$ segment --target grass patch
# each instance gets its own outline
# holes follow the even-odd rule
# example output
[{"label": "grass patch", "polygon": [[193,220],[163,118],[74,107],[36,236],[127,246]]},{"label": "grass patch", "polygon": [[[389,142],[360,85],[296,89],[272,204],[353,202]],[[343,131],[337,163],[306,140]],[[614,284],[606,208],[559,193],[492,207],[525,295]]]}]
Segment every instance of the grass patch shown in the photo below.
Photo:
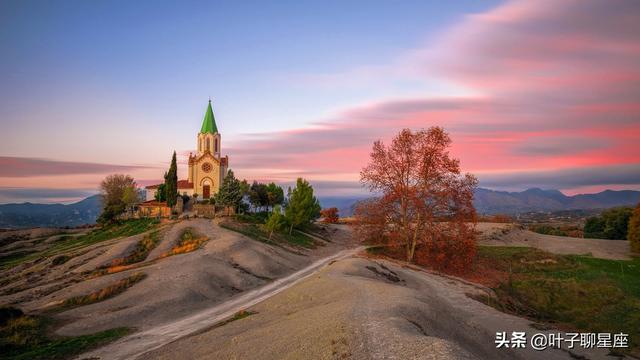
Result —
[{"label": "grass patch", "polygon": [[504,311],[528,317],[538,322],[555,324],[559,327],[586,332],[628,333],[631,350],[636,356],[640,349],[640,257],[629,261],[598,259],[585,256],[554,255],[537,249],[518,247],[487,247],[479,246],[478,251],[478,262],[472,280],[482,282],[483,275],[490,280],[486,284],[492,287],[498,299],[482,299],[488,304]]},{"label": "grass patch", "polygon": [[205,236],[196,236],[190,228],[186,228],[180,236],[178,243],[172,247],[170,251],[161,255],[160,257],[164,257],[186,253],[194,251],[198,249],[205,243],[210,239]]},{"label": "grass patch", "polygon": [[263,224],[255,223],[244,223],[236,221],[224,221],[219,224],[220,226],[226,229],[240,233],[255,240],[268,243],[274,243],[283,242],[302,247],[309,248],[315,248],[315,243],[314,239],[304,234],[294,230],[292,234],[278,232],[274,232],[271,240],[269,240],[269,232],[264,228]]},{"label": "grass patch", "polygon": [[52,325],[51,320],[41,316],[21,315],[21,316],[9,319],[0,328],[0,359],[24,360],[57,359],[68,359],[91,349],[104,345],[130,333],[128,328],[116,328],[88,335],[73,337],[58,337],[52,338],[47,335],[47,328]]},{"label": "grass patch", "polygon": [[264,224],[269,216],[269,212],[264,211],[264,212],[249,213],[237,214],[234,217],[236,221],[245,223]]},{"label": "grass patch", "polygon": [[120,294],[122,293],[135,284],[143,280],[147,275],[143,273],[137,273],[129,277],[120,280],[104,288],[91,293],[87,295],[77,296],[67,299],[58,307],[53,310],[65,310],[74,307],[92,304],[98,302],[102,301]]},{"label": "grass patch", "polygon": [[15,266],[27,261],[57,255],[61,253],[91,245],[104,241],[120,237],[126,237],[136,235],[149,230],[160,224],[157,219],[141,218],[143,219],[133,219],[97,228],[84,235],[63,237],[54,243],[44,251],[12,255],[8,257],[0,258],[0,268],[7,268]]},{"label": "grass patch", "polygon": [[307,248],[315,248],[315,243],[314,239],[302,233],[298,232],[294,230],[292,234],[284,233],[273,234],[283,238],[288,242],[300,246]]},{"label": "grass patch", "polygon": [[221,322],[221,323],[216,324],[215,327],[220,327],[230,323],[247,317],[256,314],[256,312],[245,310],[241,310],[236,313],[230,318]]}]

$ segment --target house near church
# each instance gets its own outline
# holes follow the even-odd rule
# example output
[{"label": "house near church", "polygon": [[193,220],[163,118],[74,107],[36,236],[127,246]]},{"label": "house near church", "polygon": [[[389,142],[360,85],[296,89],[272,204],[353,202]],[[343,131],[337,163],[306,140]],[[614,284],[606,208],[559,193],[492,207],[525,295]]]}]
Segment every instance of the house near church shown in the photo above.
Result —
[{"label": "house near church", "polygon": [[[211,100],[209,100],[200,131],[197,135],[197,149],[195,154],[190,152],[188,162],[188,178],[185,180],[179,180],[177,185],[179,194],[191,196],[197,194],[199,199],[208,199],[214,196],[218,191],[229,166],[229,157],[221,155],[221,136],[218,130],[212,109]],[[146,186],[146,199],[148,202],[155,199],[155,194],[160,184]]]}]

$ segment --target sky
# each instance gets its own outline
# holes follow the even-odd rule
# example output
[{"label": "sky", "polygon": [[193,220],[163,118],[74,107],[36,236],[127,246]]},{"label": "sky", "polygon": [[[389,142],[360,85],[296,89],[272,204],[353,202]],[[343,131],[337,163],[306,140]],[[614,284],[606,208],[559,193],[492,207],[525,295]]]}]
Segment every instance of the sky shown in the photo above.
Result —
[{"label": "sky", "polygon": [[475,174],[483,187],[514,192],[532,187],[561,190],[567,194],[599,192],[605,189],[640,189],[640,3],[635,0],[403,1],[280,1],[276,2],[152,1],[51,1],[7,0],[0,5],[0,202],[71,202],[96,192],[101,178],[113,172],[131,174],[141,186],[160,182],[174,150],[179,154],[179,175],[186,177],[186,156],[193,151],[208,99],[212,99],[217,124],[222,136],[222,152],[230,156],[230,166],[239,178],[290,184],[298,177],[309,179],[321,196],[364,195],[358,172],[367,162],[374,140],[388,141],[403,128],[444,127],[453,140],[452,154],[460,159],[463,171]]}]

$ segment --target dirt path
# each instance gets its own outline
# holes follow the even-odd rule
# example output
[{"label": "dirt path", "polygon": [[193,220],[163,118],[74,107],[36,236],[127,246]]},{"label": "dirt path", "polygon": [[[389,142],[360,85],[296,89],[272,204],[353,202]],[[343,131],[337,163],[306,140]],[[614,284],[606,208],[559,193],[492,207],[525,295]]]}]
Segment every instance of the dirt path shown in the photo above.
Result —
[{"label": "dirt path", "polygon": [[318,260],[305,268],[294,273],[284,278],[277,280],[257,289],[249,291],[228,301],[179,320],[143,331],[124,338],[112,344],[89,353],[83,354],[78,358],[121,359],[132,359],[190,334],[204,330],[232,316],[237,312],[257,304],[293,286],[302,280],[316,273],[327,264],[353,255],[362,250],[362,248],[342,250],[334,255]]}]

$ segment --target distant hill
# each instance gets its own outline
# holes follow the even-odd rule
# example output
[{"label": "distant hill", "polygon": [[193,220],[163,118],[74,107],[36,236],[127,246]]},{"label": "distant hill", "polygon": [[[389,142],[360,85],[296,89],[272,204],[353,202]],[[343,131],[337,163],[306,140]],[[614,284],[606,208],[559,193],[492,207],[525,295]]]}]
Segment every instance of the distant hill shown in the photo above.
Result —
[{"label": "distant hill", "polygon": [[[640,191],[625,190],[621,191],[606,190],[599,193],[568,196],[557,190],[545,190],[534,188],[519,192],[496,191],[478,187],[475,194],[474,204],[478,212],[482,214],[494,214],[499,213],[512,214],[537,211],[554,211],[588,209],[601,209],[619,206],[634,206],[640,202]],[[363,198],[347,197],[324,198],[320,197],[320,201],[322,208],[336,206],[341,216],[349,216],[353,214],[355,204]]]},{"label": "distant hill", "polygon": [[[496,191],[482,188],[477,188],[474,202],[479,214],[494,214],[499,213],[512,214],[536,211],[553,211],[583,209],[601,209],[619,206],[634,206],[640,202],[640,191],[625,190],[621,191],[608,190],[598,193],[567,196],[557,190],[545,190],[534,188],[519,192]],[[37,204],[29,203],[0,205],[0,228],[59,227],[94,224],[101,210],[99,195],[94,195],[76,203],[67,205],[59,204]],[[365,197],[319,197],[322,208],[338,207],[340,216],[352,216],[357,202]]]},{"label": "distant hill", "polygon": [[62,204],[37,204],[29,203],[0,205],[0,228],[19,228],[42,227],[63,227],[68,226],[72,227],[87,224],[94,224],[101,210],[100,198],[99,195],[94,195],[78,202],[66,205]]},{"label": "distant hill", "polygon": [[534,211],[552,211],[582,209],[601,209],[619,206],[634,206],[640,202],[640,191],[625,190],[621,191],[606,190],[595,194],[582,194],[571,196],[567,196],[557,190],[545,190],[534,188],[519,192],[494,191],[482,188],[477,188],[474,203],[479,213],[489,214],[502,213],[510,214]]}]

